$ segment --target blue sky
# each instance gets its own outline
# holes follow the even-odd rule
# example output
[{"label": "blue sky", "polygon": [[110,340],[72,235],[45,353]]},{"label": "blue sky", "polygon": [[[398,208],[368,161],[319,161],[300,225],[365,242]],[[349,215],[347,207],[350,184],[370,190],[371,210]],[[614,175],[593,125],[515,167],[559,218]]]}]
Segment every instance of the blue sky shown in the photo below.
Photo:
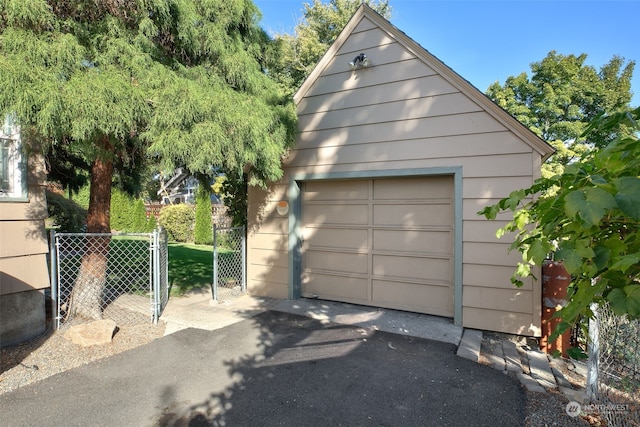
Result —
[{"label": "blue sky", "polygon": [[[587,53],[587,63],[598,69],[616,55],[637,62],[632,83],[633,98],[631,104],[640,107],[640,5],[640,0],[613,1],[577,0],[554,1],[548,0],[529,1],[525,0],[389,0],[393,10],[391,22],[483,92],[496,80],[503,84],[507,77],[525,72],[530,73],[530,63],[542,60],[552,49],[563,55]],[[302,15],[303,4],[312,0],[253,0],[263,14],[262,26],[271,34],[291,32]]]}]

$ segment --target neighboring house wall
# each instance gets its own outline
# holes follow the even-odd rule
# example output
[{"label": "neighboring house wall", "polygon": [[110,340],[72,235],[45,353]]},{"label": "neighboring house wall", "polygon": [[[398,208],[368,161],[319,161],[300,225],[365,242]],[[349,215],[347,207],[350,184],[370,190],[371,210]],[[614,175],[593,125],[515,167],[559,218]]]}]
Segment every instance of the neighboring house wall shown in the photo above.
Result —
[{"label": "neighboring house wall", "polygon": [[[19,161],[3,163],[11,168],[11,173],[21,173],[20,168],[26,168],[24,176],[27,182],[23,191],[12,194],[4,193],[0,199],[0,346],[11,345],[29,339],[42,333],[46,326],[46,317],[44,289],[49,287],[49,279],[47,265],[48,244],[44,224],[47,214],[45,194],[45,184],[46,176],[43,157],[33,154],[26,163],[23,158]],[[16,134],[2,134],[0,138],[18,144],[20,137]]]},{"label": "neighboring house wall", "polygon": [[[249,201],[248,288],[251,293],[279,297],[297,297],[295,283],[301,273],[296,248],[306,246],[300,242],[302,216],[298,192],[304,190],[305,182],[327,178],[364,178],[406,176],[454,175],[455,188],[452,198],[455,205],[455,253],[451,273],[455,286],[456,321],[466,327],[527,335],[540,336],[541,307],[540,283],[527,279],[523,288],[515,288],[509,280],[519,259],[518,252],[509,253],[509,235],[498,241],[494,232],[506,223],[507,217],[502,215],[497,221],[487,221],[477,215],[478,210],[507,196],[514,190],[530,186],[539,175],[542,158],[552,150],[451,70],[364,5],[360,9],[296,96],[300,132],[296,147],[284,162],[285,177],[266,191],[251,188]],[[371,67],[349,71],[347,63],[362,51],[374,63]],[[290,202],[294,214],[280,215],[275,210],[280,201]],[[413,202],[409,199],[402,202],[409,206]],[[418,233],[419,228],[405,233]]]}]

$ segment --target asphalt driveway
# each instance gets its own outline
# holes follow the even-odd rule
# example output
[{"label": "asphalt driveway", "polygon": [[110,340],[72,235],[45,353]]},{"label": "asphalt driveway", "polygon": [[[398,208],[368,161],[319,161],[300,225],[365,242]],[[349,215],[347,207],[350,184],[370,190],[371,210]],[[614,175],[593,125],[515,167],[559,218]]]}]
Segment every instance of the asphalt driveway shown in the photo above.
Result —
[{"label": "asphalt driveway", "polygon": [[501,372],[456,356],[455,345],[356,327],[326,323],[286,313],[269,311],[218,330],[185,329],[133,350],[49,378],[0,397],[0,417],[4,426],[258,426],[516,426],[524,424],[525,396],[519,384]]}]

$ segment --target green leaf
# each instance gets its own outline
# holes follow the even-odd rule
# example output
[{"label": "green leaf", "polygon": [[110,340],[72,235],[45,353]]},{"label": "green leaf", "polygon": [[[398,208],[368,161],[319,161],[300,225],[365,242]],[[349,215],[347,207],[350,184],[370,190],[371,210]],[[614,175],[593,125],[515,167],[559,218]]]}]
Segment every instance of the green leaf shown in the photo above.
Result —
[{"label": "green leaf", "polygon": [[546,242],[542,242],[541,240],[534,240],[529,247],[526,254],[527,258],[532,261],[536,265],[541,265],[543,261],[551,251],[551,245]]},{"label": "green leaf", "polygon": [[509,197],[500,202],[503,207],[503,209],[508,209],[512,211],[516,209],[518,205],[525,196],[525,191],[521,189],[522,190],[517,190],[510,193]]},{"label": "green leaf", "polygon": [[630,255],[625,255],[618,258],[618,261],[613,264],[609,269],[615,270],[619,270],[624,273],[631,267],[639,263],[640,263],[640,254],[628,254]]},{"label": "green leaf", "polygon": [[607,184],[607,180],[601,175],[591,175],[590,178],[590,182],[596,185],[601,184]]},{"label": "green leaf", "polygon": [[608,209],[615,207],[616,203],[614,197],[606,191],[597,187],[591,187],[584,190],[576,190],[568,194],[565,199],[565,211],[569,217],[573,217],[577,214],[587,225],[598,225]]},{"label": "green leaf", "polygon": [[613,182],[617,189],[617,194],[615,195],[615,199],[621,211],[626,215],[636,220],[640,220],[640,178],[636,177],[624,177],[614,180]]},{"label": "green leaf", "polygon": [[556,259],[562,260],[565,267],[570,274],[574,274],[581,268],[582,264],[582,258],[578,254],[573,247],[560,247],[556,252]]},{"label": "green leaf", "polygon": [[636,316],[640,315],[640,285],[634,285],[625,286],[623,289],[619,288],[612,289],[607,296],[607,300],[609,301],[614,312],[619,315],[628,314],[632,316]]},{"label": "green leaf", "polygon": [[587,359],[588,355],[579,347],[572,347],[568,349],[567,350],[567,356],[571,358],[571,359],[578,360]]},{"label": "green leaf", "polygon": [[531,274],[531,269],[529,264],[522,263],[518,263],[516,270],[515,275],[519,277],[529,277]]},{"label": "green leaf", "polygon": [[595,264],[598,269],[603,269],[607,264],[609,260],[611,255],[611,250],[604,246],[598,246],[594,248],[595,255],[594,260]]},{"label": "green leaf", "polygon": [[595,253],[591,245],[590,240],[584,239],[580,239],[575,242],[575,248],[576,252],[581,258],[586,259],[591,259],[595,257]]}]

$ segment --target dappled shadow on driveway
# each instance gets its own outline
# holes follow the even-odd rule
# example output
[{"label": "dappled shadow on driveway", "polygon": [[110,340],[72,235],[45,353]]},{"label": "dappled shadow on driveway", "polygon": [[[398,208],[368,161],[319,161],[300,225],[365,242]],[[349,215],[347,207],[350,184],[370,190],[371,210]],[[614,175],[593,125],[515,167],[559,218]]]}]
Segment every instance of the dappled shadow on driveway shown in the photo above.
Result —
[{"label": "dappled shadow on driveway", "polygon": [[[356,327],[338,325],[284,313],[266,312],[246,321],[227,327],[224,339],[210,356],[222,357],[222,369],[213,371],[208,397],[201,402],[180,402],[180,398],[170,386],[158,398],[163,407],[157,419],[157,425],[170,426],[321,425],[441,425],[512,426],[523,425],[525,406],[524,394],[519,385],[509,377],[492,369],[455,356],[455,345]],[[239,342],[251,333],[258,333],[254,351],[245,351],[243,356],[225,359],[225,346],[228,354],[238,354],[237,342],[228,342],[235,336]],[[220,374],[226,377],[225,385],[220,387]]]}]

